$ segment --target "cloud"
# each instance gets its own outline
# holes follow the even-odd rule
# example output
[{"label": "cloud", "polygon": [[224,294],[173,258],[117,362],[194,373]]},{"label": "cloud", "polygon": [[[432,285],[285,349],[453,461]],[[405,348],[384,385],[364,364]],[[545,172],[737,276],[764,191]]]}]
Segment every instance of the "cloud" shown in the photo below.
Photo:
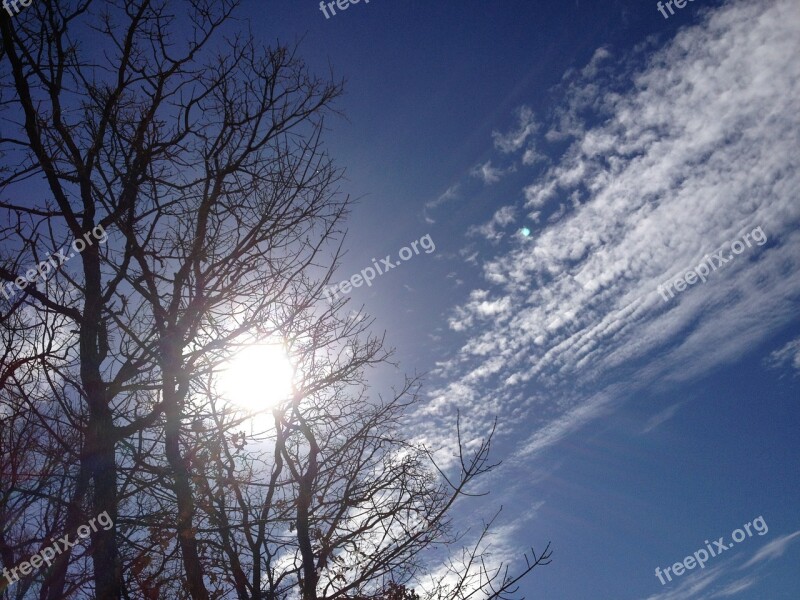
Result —
[{"label": "cloud", "polygon": [[530,166],[535,164],[539,162],[547,162],[548,160],[546,156],[535,148],[531,147],[531,148],[526,149],[522,157],[522,163],[525,165]]},{"label": "cloud", "polygon": [[447,190],[435,199],[425,203],[423,210],[424,217],[427,223],[432,225],[436,221],[428,215],[428,211],[438,207],[443,204],[450,202],[459,198],[460,184],[455,184],[450,186]]},{"label": "cloud", "polygon": [[676,582],[671,583],[676,586],[649,596],[644,600],[712,600],[718,598],[726,598],[734,596],[750,588],[758,582],[758,578],[754,576],[744,577],[723,585],[716,583],[722,578],[728,575],[729,567],[723,564],[686,574]]},{"label": "cloud", "polygon": [[755,577],[747,577],[734,581],[719,591],[711,595],[710,598],[724,598],[733,596],[752,587],[759,579]]},{"label": "cloud", "polygon": [[[559,124],[569,121],[574,140],[545,173],[525,187],[525,204],[519,208],[549,216],[531,239],[493,251],[471,250],[471,259],[481,265],[483,280],[464,302],[452,309],[448,325],[466,337],[460,349],[437,367],[440,384],[430,392],[439,414],[451,414],[456,406],[473,412],[476,424],[491,414],[507,415],[524,408],[530,437],[522,445],[528,453],[541,451],[614,406],[611,397],[623,397],[644,386],[663,387],[704,374],[716,366],[734,360],[795,318],[800,291],[800,167],[796,150],[800,145],[800,14],[794,0],[732,2],[708,13],[700,24],[682,29],[674,39],[648,57],[607,61],[603,50],[593,66],[574,75],[570,88],[578,99],[553,117]],[[659,284],[676,279],[729,240],[735,240],[761,226],[770,242],[754,247],[666,303],[656,291]],[[505,152],[522,151],[536,130],[530,109],[521,108],[519,128],[505,136],[493,135],[495,145]],[[612,65],[639,64],[632,72],[608,74]],[[609,381],[624,382],[609,395]]]},{"label": "cloud", "polygon": [[503,176],[515,170],[513,166],[506,169],[500,169],[491,165],[491,161],[488,161],[480,165],[476,165],[470,172],[473,177],[480,178],[486,185],[490,185],[499,182]]},{"label": "cloud", "polygon": [[800,338],[789,342],[781,348],[771,353],[765,362],[769,367],[774,368],[788,367],[790,366],[800,373]]},{"label": "cloud", "polygon": [[746,568],[763,561],[777,558],[783,555],[791,543],[800,537],[800,529],[796,532],[782,536],[764,545],[742,568]]},{"label": "cloud", "polygon": [[495,212],[491,220],[483,225],[471,227],[468,231],[468,235],[479,235],[490,241],[495,242],[499,241],[503,236],[501,229],[506,227],[514,222],[517,210],[516,207],[508,205],[502,207]]},{"label": "cloud", "polygon": [[641,433],[648,433],[660,425],[673,417],[684,403],[683,402],[679,402],[672,405],[650,418]]},{"label": "cloud", "polygon": [[536,122],[533,111],[528,106],[522,106],[517,111],[518,124],[516,129],[504,134],[496,131],[492,133],[495,148],[504,153],[512,153],[522,148],[526,142],[539,128],[539,124]]},{"label": "cloud", "polygon": [[611,396],[603,394],[580,404],[565,414],[547,423],[538,429],[514,455],[512,459],[523,460],[551,446],[590,421],[594,420],[600,415],[606,413],[612,404]]},{"label": "cloud", "polygon": [[[728,574],[732,565],[723,563],[701,571],[696,571],[690,575],[682,577],[677,586],[668,590],[649,596],[645,600],[688,600],[694,598],[700,600],[732,597],[754,586],[758,581],[757,576],[749,575],[735,580],[723,586],[713,586],[717,581]],[[761,561],[778,557],[782,555],[792,541],[800,535],[800,530],[794,533],[784,536],[765,545],[749,561],[738,569],[748,568]]]},{"label": "cloud", "polygon": [[694,572],[681,578],[677,586],[659,593],[648,596],[645,600],[688,600],[707,590],[723,573],[722,567],[719,566]]},{"label": "cloud", "polygon": [[599,72],[601,64],[609,59],[613,56],[608,47],[601,47],[596,50],[588,64],[583,68],[582,72],[583,78],[594,78]]}]

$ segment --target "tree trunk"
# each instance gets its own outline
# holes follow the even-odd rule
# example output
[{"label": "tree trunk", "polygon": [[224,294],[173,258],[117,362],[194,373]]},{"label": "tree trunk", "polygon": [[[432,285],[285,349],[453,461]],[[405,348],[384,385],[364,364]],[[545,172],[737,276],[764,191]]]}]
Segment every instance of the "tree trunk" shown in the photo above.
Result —
[{"label": "tree trunk", "polygon": [[193,522],[195,506],[188,465],[181,452],[180,443],[180,433],[183,397],[186,393],[186,386],[180,386],[181,356],[182,349],[179,336],[173,332],[168,332],[162,340],[162,360],[163,388],[166,424],[165,431],[165,450],[167,459],[173,474],[177,505],[176,533],[181,552],[187,583],[187,590],[194,600],[209,600],[209,595],[205,586],[203,568],[200,560]]}]

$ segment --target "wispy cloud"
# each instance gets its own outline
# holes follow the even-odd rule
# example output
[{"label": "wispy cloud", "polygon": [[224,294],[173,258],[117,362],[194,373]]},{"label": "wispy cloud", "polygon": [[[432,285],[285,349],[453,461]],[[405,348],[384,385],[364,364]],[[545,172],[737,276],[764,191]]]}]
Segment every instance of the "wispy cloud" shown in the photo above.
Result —
[{"label": "wispy cloud", "polygon": [[516,207],[508,205],[502,207],[496,211],[490,221],[480,226],[474,226],[469,229],[467,235],[479,235],[492,242],[496,242],[504,237],[504,229],[515,221],[517,211]]},{"label": "wispy cloud", "polygon": [[772,352],[766,360],[767,365],[772,368],[781,368],[790,366],[800,374],[800,337],[788,343],[778,350]]},{"label": "wispy cloud", "polygon": [[564,414],[542,425],[514,455],[514,460],[529,457],[554,444],[592,420],[607,412],[613,404],[612,396],[608,394],[600,394],[572,408]]},{"label": "wispy cloud", "polygon": [[459,198],[460,186],[459,184],[453,184],[446,191],[436,198],[425,203],[423,210],[425,220],[428,224],[432,224],[436,222],[433,218],[429,216],[429,212],[443,204],[450,202]]},{"label": "wispy cloud", "polygon": [[[734,572],[735,564],[730,562],[685,575],[675,587],[647,597],[646,600],[709,600],[732,597],[754,586],[759,580],[758,576],[750,574],[732,581],[723,585],[719,580],[729,577]],[[800,530],[791,534],[783,536],[766,544],[748,561],[737,569],[741,570],[747,569],[761,562],[782,556],[790,544],[800,536]]]},{"label": "wispy cloud", "polygon": [[678,402],[666,408],[650,418],[643,429],[642,433],[648,433],[673,417],[684,403],[682,402]]},{"label": "wispy cloud", "polygon": [[687,600],[698,597],[703,592],[708,591],[708,588],[725,572],[721,566],[711,568],[707,568],[684,576],[676,586],[658,593],[648,596],[645,600]]},{"label": "wispy cloud", "polygon": [[782,536],[764,545],[742,568],[746,568],[763,561],[777,558],[783,555],[791,543],[800,538],[800,530],[793,533]]},{"label": "wispy cloud", "polygon": [[746,577],[737,580],[729,584],[720,590],[711,595],[710,598],[725,598],[734,596],[750,588],[758,581],[758,577]]},{"label": "wispy cloud", "polygon": [[[684,29],[633,73],[607,73],[611,64],[634,64],[638,61],[608,61],[609,52],[603,48],[570,86],[577,93],[568,113],[557,113],[558,126],[567,123],[574,140],[560,159],[524,189],[529,217],[536,222],[531,238],[511,240],[499,253],[481,252],[484,282],[450,313],[449,327],[467,336],[460,350],[438,367],[441,384],[431,392],[431,410],[450,415],[456,405],[470,411],[476,423],[490,415],[526,411],[525,425],[533,430],[524,446],[529,453],[546,448],[613,407],[614,400],[644,385],[666,385],[703,374],[715,366],[737,358],[794,317],[800,292],[800,171],[796,149],[800,146],[800,27],[800,10],[793,0],[734,2],[710,12],[702,24]],[[666,305],[657,293],[657,285],[680,275],[710,252],[760,225],[771,242],[732,263],[703,285],[695,285]],[[494,135],[495,147],[510,154],[536,142],[538,128],[529,109],[519,109],[519,127],[506,136]],[[608,381],[625,381],[611,395]],[[539,223],[539,211],[548,217]]]},{"label": "wispy cloud", "polygon": [[526,149],[522,157],[522,163],[525,165],[533,165],[539,162],[547,162],[547,157],[541,152],[534,147]]},{"label": "wispy cloud", "polygon": [[715,567],[696,571],[686,574],[672,587],[649,596],[644,600],[711,600],[717,598],[731,597],[751,587],[758,581],[758,577],[750,576],[738,579],[725,585],[718,582],[729,573],[725,565],[720,565]]},{"label": "wispy cloud", "polygon": [[491,161],[490,160],[482,164],[477,165],[471,170],[470,174],[474,177],[481,179],[484,184],[489,185],[499,182],[503,176],[515,170],[513,166],[504,169],[492,166]]},{"label": "wispy cloud", "polygon": [[492,133],[495,147],[503,153],[511,153],[520,150],[534,133],[538,131],[540,127],[535,118],[533,111],[528,106],[522,106],[517,111],[517,117],[518,121],[517,126],[514,130],[506,133],[501,133],[496,131]]}]

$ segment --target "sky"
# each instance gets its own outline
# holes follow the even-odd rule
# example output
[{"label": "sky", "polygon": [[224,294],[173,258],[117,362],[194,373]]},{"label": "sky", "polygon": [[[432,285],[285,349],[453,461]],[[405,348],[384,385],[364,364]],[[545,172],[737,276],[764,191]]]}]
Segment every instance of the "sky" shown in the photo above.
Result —
[{"label": "sky", "polygon": [[[518,561],[525,550],[552,542],[553,564],[533,571],[519,591],[528,598],[653,600],[735,598],[741,600],[800,598],[800,227],[800,63],[800,4],[796,0],[692,1],[665,18],[651,0],[593,2],[544,0],[422,1],[364,0],[326,17],[315,0],[261,0],[244,3],[243,15],[264,43],[292,42],[314,71],[345,80],[339,116],[326,121],[329,153],[346,174],[340,188],[357,201],[348,223],[345,256],[335,276],[341,282],[386,257],[399,265],[345,295],[374,316],[405,372],[425,374],[424,401],[413,419],[415,435],[450,456],[457,413],[468,441],[481,438],[497,417],[494,457],[503,463],[481,484],[490,495],[458,505],[460,522],[473,528],[503,505],[492,547],[494,560]],[[722,536],[726,551],[696,564]],[[391,384],[392,373],[376,376],[375,389]]]}]

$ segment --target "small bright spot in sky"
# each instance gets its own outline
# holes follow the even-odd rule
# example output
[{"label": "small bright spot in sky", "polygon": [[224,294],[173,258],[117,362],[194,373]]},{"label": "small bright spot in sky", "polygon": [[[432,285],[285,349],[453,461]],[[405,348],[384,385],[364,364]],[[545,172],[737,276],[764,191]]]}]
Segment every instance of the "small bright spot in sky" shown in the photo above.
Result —
[{"label": "small bright spot in sky", "polygon": [[523,227],[520,231],[521,234],[526,237],[530,236],[531,232],[531,231],[529,228],[525,227]]},{"label": "small bright spot in sky", "polygon": [[232,402],[245,410],[253,412],[267,410],[285,400],[291,394],[294,369],[283,347],[277,344],[256,344],[244,348],[234,355],[219,376],[217,389],[223,398]]}]

